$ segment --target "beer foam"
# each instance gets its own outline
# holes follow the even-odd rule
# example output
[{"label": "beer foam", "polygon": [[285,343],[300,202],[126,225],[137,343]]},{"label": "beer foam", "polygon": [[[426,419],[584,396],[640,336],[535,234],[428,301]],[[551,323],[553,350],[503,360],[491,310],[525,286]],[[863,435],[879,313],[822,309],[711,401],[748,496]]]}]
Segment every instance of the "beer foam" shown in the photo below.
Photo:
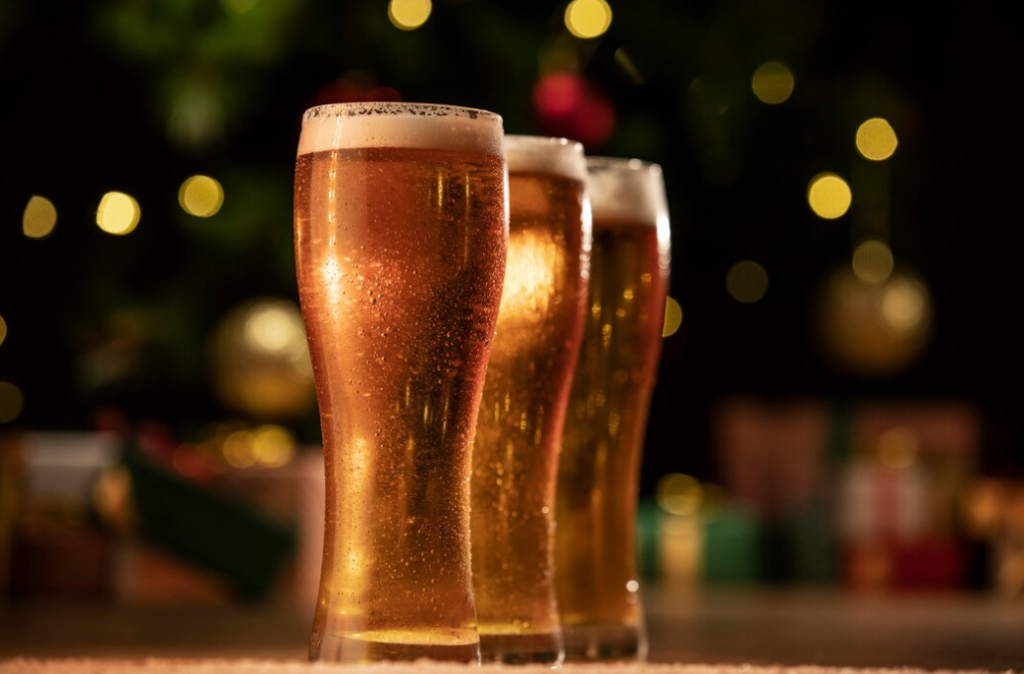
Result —
[{"label": "beer foam", "polygon": [[509,172],[533,172],[555,175],[585,182],[587,178],[586,162],[583,147],[580,143],[561,138],[519,135],[507,135],[505,138]]},{"label": "beer foam", "polygon": [[661,167],[641,160],[603,157],[587,157],[588,188],[594,219],[624,221],[660,227],[662,222],[667,228],[668,212]]},{"label": "beer foam", "polygon": [[379,147],[454,150],[502,156],[504,143],[501,117],[495,113],[463,107],[416,103],[368,102],[333,104],[311,108],[304,113],[298,151],[298,155],[335,149],[350,149]]}]

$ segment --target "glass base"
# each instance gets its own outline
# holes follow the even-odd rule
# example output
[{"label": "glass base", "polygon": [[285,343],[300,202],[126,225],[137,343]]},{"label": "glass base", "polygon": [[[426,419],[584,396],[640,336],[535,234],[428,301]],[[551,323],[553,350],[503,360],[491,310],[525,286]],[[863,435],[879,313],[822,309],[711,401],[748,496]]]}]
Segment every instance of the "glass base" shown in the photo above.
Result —
[{"label": "glass base", "polygon": [[485,663],[496,663],[512,665],[543,664],[555,666],[561,664],[563,657],[560,635],[556,632],[543,634],[480,634],[481,661]]},{"label": "glass base", "polygon": [[309,659],[313,661],[322,661],[352,663],[366,663],[386,661],[413,661],[421,659],[468,663],[480,663],[480,650],[475,631],[469,630],[438,631],[416,630],[374,630],[338,635],[325,635],[318,640],[314,639],[310,646]]},{"label": "glass base", "polygon": [[587,662],[646,661],[647,647],[646,635],[641,625],[591,625],[563,626],[563,639],[565,650],[565,662]]}]

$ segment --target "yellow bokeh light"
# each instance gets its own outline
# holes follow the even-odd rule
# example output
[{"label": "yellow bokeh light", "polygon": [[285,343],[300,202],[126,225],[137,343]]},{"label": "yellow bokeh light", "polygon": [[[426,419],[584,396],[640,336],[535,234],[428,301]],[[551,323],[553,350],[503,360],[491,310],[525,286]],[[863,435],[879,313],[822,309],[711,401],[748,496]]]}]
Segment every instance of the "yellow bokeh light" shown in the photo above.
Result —
[{"label": "yellow bokeh light", "polygon": [[115,235],[126,235],[135,229],[141,217],[141,210],[136,200],[128,194],[117,192],[107,192],[102,198],[97,211],[96,221],[98,226],[105,232]]},{"label": "yellow bokeh light", "polygon": [[255,430],[252,444],[254,457],[259,464],[269,467],[277,467],[284,466],[292,460],[295,452],[295,440],[291,433],[281,426],[267,425],[259,427]]},{"label": "yellow bokeh light", "polygon": [[254,466],[257,460],[254,445],[254,434],[247,430],[236,430],[226,437],[223,443],[222,450],[225,461],[234,468],[248,468]]},{"label": "yellow bokeh light", "polygon": [[752,77],[751,84],[752,91],[758,99],[765,103],[774,105],[782,103],[789,99],[793,92],[795,84],[795,80],[792,72],[785,64],[775,61],[770,61],[759,66],[755,71]]},{"label": "yellow bokeh light", "polygon": [[849,186],[844,179],[832,173],[821,173],[813,178],[809,183],[807,197],[809,205],[815,214],[824,219],[835,219],[841,217],[848,211],[852,201],[852,193]]},{"label": "yellow bokeh light", "polygon": [[676,333],[681,325],[683,318],[683,313],[680,305],[673,297],[668,297],[666,301],[666,308],[663,329],[663,337],[668,337]]},{"label": "yellow bokeh light", "polygon": [[566,8],[564,19],[566,27],[573,36],[583,39],[590,39],[598,37],[604,34],[610,26],[612,21],[612,11],[608,3],[604,0],[573,0]]},{"label": "yellow bokeh light", "polygon": [[703,489],[699,481],[688,475],[677,473],[670,473],[660,479],[656,487],[656,499],[659,506],[668,513],[679,516],[693,516],[699,512],[703,501]]},{"label": "yellow bokeh light", "polygon": [[893,330],[905,332],[918,329],[929,313],[930,300],[927,291],[923,285],[915,280],[910,278],[899,277],[893,280],[885,289],[881,302],[881,315]]},{"label": "yellow bokeh light", "polygon": [[7,326],[6,322],[2,316],[0,316],[0,345],[2,345],[7,335]]},{"label": "yellow bokeh light", "polygon": [[919,446],[918,438],[911,430],[901,427],[897,427],[888,430],[879,437],[877,445],[878,456],[882,464],[891,469],[899,470],[911,467],[916,459]]},{"label": "yellow bokeh light", "polygon": [[884,282],[890,278],[894,267],[894,258],[890,248],[886,243],[878,240],[867,240],[858,245],[853,253],[852,268],[854,273],[863,283],[875,284]]},{"label": "yellow bokeh light", "polygon": [[20,389],[14,384],[7,382],[0,382],[0,423],[8,423],[13,421],[21,414],[24,404],[24,397]]},{"label": "yellow bokeh light", "polygon": [[402,30],[413,30],[423,25],[430,16],[432,9],[431,0],[390,0],[388,8],[388,16],[393,25]]},{"label": "yellow bokeh light", "polygon": [[748,304],[755,303],[763,298],[767,291],[769,282],[768,275],[764,267],[760,264],[751,260],[743,260],[732,266],[727,273],[726,282],[726,288],[731,297],[739,302]]},{"label": "yellow bokeh light", "polygon": [[211,217],[219,211],[223,203],[224,197],[223,189],[219,182],[213,178],[203,175],[195,175],[184,181],[179,190],[179,203],[184,211],[196,217]]},{"label": "yellow bokeh light", "polygon": [[301,314],[293,305],[283,302],[265,302],[253,306],[248,313],[244,325],[244,341],[255,351],[267,354],[286,357],[293,361],[304,360],[307,351],[306,340]]},{"label": "yellow bokeh light", "polygon": [[32,195],[23,213],[23,232],[26,237],[40,239],[49,235],[53,230],[57,222],[57,211],[52,202],[44,197]]},{"label": "yellow bokeh light", "polygon": [[856,133],[856,147],[865,158],[875,161],[882,161],[892,156],[898,146],[898,140],[894,130],[887,120],[880,118],[872,118],[861,124]]}]

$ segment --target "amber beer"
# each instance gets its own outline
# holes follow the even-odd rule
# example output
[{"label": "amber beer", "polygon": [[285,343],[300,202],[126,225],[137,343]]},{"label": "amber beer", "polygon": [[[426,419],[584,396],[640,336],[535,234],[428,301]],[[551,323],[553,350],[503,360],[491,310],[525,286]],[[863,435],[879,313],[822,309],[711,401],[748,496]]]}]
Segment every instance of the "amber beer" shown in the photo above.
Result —
[{"label": "amber beer", "polygon": [[295,248],[299,291],[316,379],[326,466],[326,527],[321,580],[309,658],[353,662],[425,658],[477,662],[479,649],[472,590],[469,529],[471,446],[490,345],[501,297],[507,245],[507,203],[501,118],[489,112],[441,106],[374,103],[324,106],[306,112],[299,145],[295,186]]},{"label": "amber beer", "polygon": [[645,659],[646,642],[635,554],[635,526],[639,467],[649,404],[660,353],[670,259],[668,217],[660,167],[635,160],[592,158],[588,160],[593,218],[590,289],[583,342],[571,392],[560,460],[557,493],[557,590],[567,661]]},{"label": "amber beer", "polygon": [[561,139],[509,135],[506,139],[509,166],[510,230],[505,282],[478,419],[473,459],[472,494],[472,556],[476,604],[483,661],[557,664],[563,657],[554,583],[554,525],[557,460],[570,384],[581,341],[590,247],[590,210],[585,191],[586,165],[581,145]]}]

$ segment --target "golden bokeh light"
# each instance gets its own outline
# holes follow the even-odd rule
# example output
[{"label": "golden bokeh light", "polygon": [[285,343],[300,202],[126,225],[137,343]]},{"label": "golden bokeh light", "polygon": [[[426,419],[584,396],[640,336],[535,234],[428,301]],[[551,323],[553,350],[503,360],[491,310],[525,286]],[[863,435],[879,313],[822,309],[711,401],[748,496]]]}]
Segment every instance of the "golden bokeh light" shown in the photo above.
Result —
[{"label": "golden bokeh light", "polygon": [[834,173],[821,173],[813,178],[809,183],[807,195],[808,203],[815,214],[824,219],[835,219],[841,217],[849,210],[852,200],[852,193],[849,186],[844,179]]},{"label": "golden bokeh light", "polygon": [[2,345],[7,335],[7,325],[5,319],[0,315],[0,345]]},{"label": "golden bokeh light", "polygon": [[107,192],[102,198],[97,211],[96,222],[100,229],[110,234],[117,235],[126,235],[135,229],[141,217],[141,210],[136,200],[128,194],[117,192]]},{"label": "golden bokeh light", "polygon": [[23,213],[23,218],[22,222],[24,235],[29,238],[40,239],[49,235],[53,230],[57,222],[57,211],[52,202],[44,197],[36,195],[31,197]]},{"label": "golden bokeh light", "polygon": [[667,297],[665,315],[663,327],[663,337],[668,337],[676,333],[682,324],[683,318],[683,313],[680,304],[673,297]]},{"label": "golden bokeh light", "polygon": [[882,283],[889,279],[893,271],[894,265],[894,257],[888,245],[882,241],[871,239],[860,243],[854,251],[852,261],[852,269],[857,278],[865,283],[872,284]]},{"label": "golden bokeh light", "polygon": [[858,150],[865,158],[875,161],[881,161],[887,159],[893,155],[898,145],[898,140],[894,130],[887,120],[880,118],[872,118],[861,124],[856,133],[856,146]]},{"label": "golden bokeh light", "polygon": [[305,358],[307,350],[304,328],[301,316],[291,304],[267,302],[253,306],[244,324],[244,338],[247,345],[259,352],[274,355],[281,355],[296,360]]},{"label": "golden bokeh light", "polygon": [[197,217],[210,217],[216,214],[222,208],[224,197],[224,192],[220,183],[212,177],[201,175],[194,175],[183,182],[179,190],[179,204],[185,212]]},{"label": "golden bokeh light", "polygon": [[238,430],[233,432],[224,440],[222,448],[224,459],[231,466],[237,468],[249,468],[255,465],[257,461],[254,444],[255,435],[250,430]]},{"label": "golden bokeh light", "polygon": [[737,301],[746,304],[755,303],[763,298],[767,291],[769,283],[768,275],[763,265],[751,260],[743,260],[732,266],[727,273],[726,280],[726,288],[730,296]]},{"label": "golden bokeh light", "polygon": [[929,298],[926,290],[922,284],[911,278],[900,277],[893,280],[885,289],[881,302],[881,314],[892,329],[898,331],[907,331],[916,329],[924,320],[929,311]]},{"label": "golden bokeh light", "polygon": [[566,8],[564,18],[566,27],[573,36],[583,39],[592,39],[603,35],[610,27],[612,20],[612,9],[605,0],[573,0]]},{"label": "golden bokeh light", "polygon": [[656,499],[658,504],[664,511],[677,516],[693,516],[699,512],[703,501],[703,489],[699,481],[688,475],[677,473],[669,473],[660,479],[656,487]]},{"label": "golden bokeh light", "polygon": [[289,463],[295,455],[295,440],[290,431],[283,427],[274,425],[265,425],[256,429],[253,434],[253,453],[257,462],[261,465],[268,467],[280,467]]},{"label": "golden bokeh light", "polygon": [[795,84],[795,80],[792,71],[783,63],[776,61],[770,61],[759,66],[755,71],[752,77],[751,84],[752,91],[758,99],[765,103],[774,105],[782,103],[789,99],[793,92]]},{"label": "golden bokeh light", "polygon": [[8,423],[13,421],[19,417],[23,409],[24,403],[24,397],[20,389],[14,384],[7,382],[0,382],[0,423]]},{"label": "golden bokeh light", "polygon": [[388,8],[388,16],[393,25],[402,30],[410,31],[419,28],[428,20],[432,10],[431,0],[390,0]]},{"label": "golden bokeh light", "polygon": [[901,427],[897,427],[885,431],[879,438],[877,444],[877,451],[879,459],[885,467],[895,470],[901,470],[911,467],[914,463],[917,456],[919,445],[917,436],[911,430]]}]

